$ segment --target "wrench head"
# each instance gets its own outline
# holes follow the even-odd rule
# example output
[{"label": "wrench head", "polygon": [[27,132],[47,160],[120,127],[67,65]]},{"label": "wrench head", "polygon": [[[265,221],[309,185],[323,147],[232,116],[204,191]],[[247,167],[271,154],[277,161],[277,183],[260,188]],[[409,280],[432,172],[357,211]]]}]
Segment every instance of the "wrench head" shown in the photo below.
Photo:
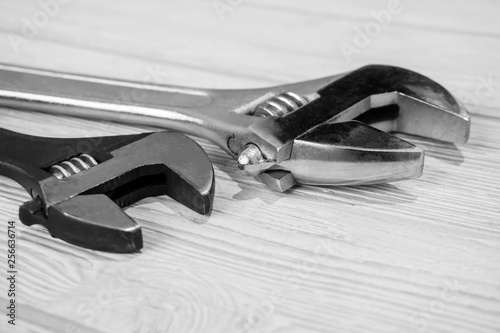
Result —
[{"label": "wrench head", "polygon": [[[41,180],[39,192],[34,195],[35,199],[23,206],[20,214],[22,222],[29,225],[36,223],[43,224],[53,236],[83,247],[99,250],[117,252],[131,252],[139,250],[142,246],[141,227],[120,209],[147,197],[161,195],[167,195],[182,204],[200,214],[208,214],[212,209],[214,194],[214,177],[212,165],[203,149],[193,140],[183,135],[173,132],[158,132],[145,136],[109,151],[96,151],[99,164],[63,179],[49,177]],[[36,202],[40,199],[41,205],[37,207]]]},{"label": "wrench head", "polygon": [[[309,103],[281,117],[269,117],[252,125],[251,129],[254,134],[250,143],[259,148],[263,157],[256,163],[240,166],[245,173],[254,175],[271,170],[280,169],[290,172],[297,183],[330,185],[347,184],[368,184],[414,178],[422,174],[423,152],[404,141],[361,125],[347,122],[356,119],[388,132],[400,132],[450,142],[465,143],[469,137],[470,127],[470,117],[465,107],[446,89],[434,81],[422,75],[406,69],[390,66],[372,65],[338,76],[283,86],[303,96],[313,96]],[[328,126],[336,123],[346,123],[339,126]],[[381,164],[373,164],[376,160],[385,162]],[[328,172],[331,170],[345,170],[342,172]],[[348,168],[347,160],[352,163]],[[365,168],[361,163],[368,163]]]}]

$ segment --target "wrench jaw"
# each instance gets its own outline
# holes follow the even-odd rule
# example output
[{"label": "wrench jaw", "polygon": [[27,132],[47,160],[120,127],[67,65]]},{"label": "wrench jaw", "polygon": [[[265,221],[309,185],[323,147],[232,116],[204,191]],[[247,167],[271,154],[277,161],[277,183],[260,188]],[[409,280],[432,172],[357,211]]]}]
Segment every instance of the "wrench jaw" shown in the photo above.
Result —
[{"label": "wrench jaw", "polygon": [[[350,110],[354,119],[386,132],[398,132],[428,138],[439,141],[462,144],[467,142],[470,132],[470,118],[465,107],[459,103],[456,106],[456,112],[450,112],[447,110],[419,99],[400,93],[394,96],[397,103],[388,105],[378,102],[373,105],[383,105],[385,106],[371,109],[365,112]],[[376,101],[377,98],[382,96],[372,96],[372,100]],[[342,117],[351,118],[345,116],[349,113],[347,111]]]},{"label": "wrench jaw", "polygon": [[[441,141],[462,144],[467,143],[470,133],[470,117],[466,109],[459,101],[450,108],[443,108],[437,105],[426,102],[421,99],[403,94],[398,94],[398,104],[400,108],[400,115],[394,124],[393,131],[429,138]],[[412,110],[420,109],[420,115]]]},{"label": "wrench jaw", "polygon": [[436,82],[418,73],[405,69],[396,67],[379,65],[370,65],[354,71],[321,89],[319,93],[328,99],[327,103],[342,106],[338,109],[330,112],[331,117],[327,122],[338,122],[354,119],[367,113],[371,113],[371,121],[367,124],[377,123],[384,114],[371,111],[390,106],[396,106],[398,110],[395,115],[390,131],[420,136],[442,141],[457,143],[467,143],[470,131],[470,117],[464,105],[442,86]]},{"label": "wrench jaw", "polygon": [[290,170],[297,183],[313,185],[364,185],[391,182],[421,177],[424,160],[424,151],[408,142],[378,130],[356,121],[326,124],[320,126],[295,140],[290,159],[280,164]]}]

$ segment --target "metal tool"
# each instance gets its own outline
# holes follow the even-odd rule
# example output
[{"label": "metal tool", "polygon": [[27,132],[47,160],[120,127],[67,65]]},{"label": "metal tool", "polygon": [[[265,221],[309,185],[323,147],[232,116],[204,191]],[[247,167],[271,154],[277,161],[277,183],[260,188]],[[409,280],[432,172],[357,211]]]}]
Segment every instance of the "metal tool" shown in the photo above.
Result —
[{"label": "metal tool", "polygon": [[[200,214],[206,214],[211,211],[214,195],[214,177],[212,165],[203,149],[189,137],[173,132],[145,133],[134,135],[71,139],[36,137],[0,129],[0,174],[13,179],[23,186],[34,199],[20,206],[20,220],[27,225],[40,224],[45,226],[52,236],[76,245],[97,250],[117,252],[132,252],[141,249],[143,244],[140,226],[120,209],[147,197],[165,194]],[[82,142],[92,142],[91,151]],[[86,149],[87,154],[82,151],[82,147]]]},{"label": "metal tool", "polygon": [[257,176],[272,189],[284,191],[295,184],[332,185],[368,184],[414,178],[421,175],[424,155],[423,151],[410,143],[376,129],[406,133],[450,142],[465,143],[469,136],[470,119],[466,108],[439,84],[424,76],[408,70],[391,66],[371,65],[346,73],[314,80],[261,89],[243,90],[212,90],[137,83],[56,73],[1,65],[0,70],[0,104],[7,106],[91,118],[110,120],[168,128],[207,138],[217,144],[237,160],[239,168],[248,175]]}]

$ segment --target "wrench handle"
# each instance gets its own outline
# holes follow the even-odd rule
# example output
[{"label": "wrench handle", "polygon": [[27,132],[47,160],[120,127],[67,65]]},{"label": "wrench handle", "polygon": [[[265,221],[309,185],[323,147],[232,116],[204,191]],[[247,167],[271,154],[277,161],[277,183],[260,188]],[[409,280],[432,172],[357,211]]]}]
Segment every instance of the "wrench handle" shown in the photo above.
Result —
[{"label": "wrench handle", "polygon": [[[225,98],[229,91],[223,91],[198,89],[96,78],[9,66],[0,64],[0,105],[20,109],[29,110],[94,119],[151,126],[170,129],[209,139],[228,151],[227,140],[235,133],[245,132],[256,118],[234,112],[241,100],[232,102]],[[247,95],[246,99],[251,100],[256,97]]]}]

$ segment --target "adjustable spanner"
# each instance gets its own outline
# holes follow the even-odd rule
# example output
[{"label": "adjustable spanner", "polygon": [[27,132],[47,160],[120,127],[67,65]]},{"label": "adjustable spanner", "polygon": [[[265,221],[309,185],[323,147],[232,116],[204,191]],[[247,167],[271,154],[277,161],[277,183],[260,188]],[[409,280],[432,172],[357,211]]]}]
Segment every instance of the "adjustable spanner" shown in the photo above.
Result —
[{"label": "adjustable spanner", "polygon": [[424,154],[421,149],[408,142],[384,132],[401,132],[449,142],[465,143],[469,137],[470,118],[464,106],[443,87],[431,79],[407,69],[381,65],[371,65],[346,73],[308,81],[267,88],[246,90],[216,90],[147,84],[90,77],[0,65],[0,104],[11,107],[97,119],[109,120],[167,128],[206,138],[214,142],[237,160],[238,166],[246,175],[256,176],[274,190],[284,191],[296,184],[329,185],[356,185],[395,181],[419,177],[422,172]]},{"label": "adjustable spanner", "polygon": [[[143,248],[141,226],[119,208],[126,207],[146,197],[161,195],[167,195],[196,212],[204,215],[212,210],[214,194],[214,175],[212,165],[205,152],[196,142],[182,134],[171,132],[145,133],[132,135],[84,138],[51,138],[30,136],[0,128],[0,174],[15,180],[26,189],[33,199],[21,206],[19,213],[20,220],[27,225],[40,224],[46,227],[52,236],[76,245],[97,250],[117,252],[133,252]],[[91,150],[81,142],[93,142]]]}]

